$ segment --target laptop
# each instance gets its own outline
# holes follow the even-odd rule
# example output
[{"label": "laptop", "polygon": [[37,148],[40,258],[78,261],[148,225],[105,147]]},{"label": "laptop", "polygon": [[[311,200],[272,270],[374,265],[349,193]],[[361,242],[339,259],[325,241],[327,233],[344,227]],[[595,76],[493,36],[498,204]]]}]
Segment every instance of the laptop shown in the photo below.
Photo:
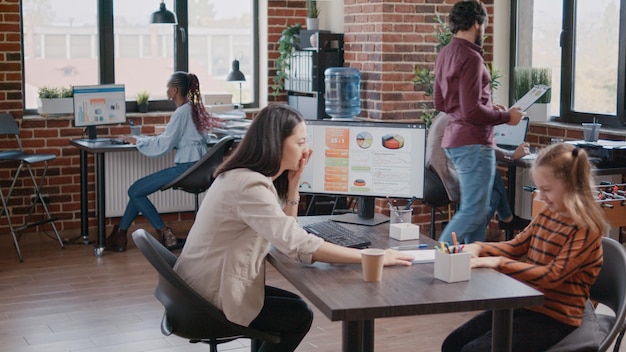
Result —
[{"label": "laptop", "polygon": [[524,116],[517,125],[502,124],[494,126],[494,136],[496,144],[499,148],[510,150],[515,150],[519,145],[525,141],[528,129],[529,123],[529,118],[526,116]]}]

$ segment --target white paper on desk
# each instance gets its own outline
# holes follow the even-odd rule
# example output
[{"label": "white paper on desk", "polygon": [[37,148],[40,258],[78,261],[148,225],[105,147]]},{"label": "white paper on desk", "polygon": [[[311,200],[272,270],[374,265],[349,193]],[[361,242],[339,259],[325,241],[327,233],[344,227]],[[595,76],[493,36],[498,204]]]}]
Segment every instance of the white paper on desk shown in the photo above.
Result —
[{"label": "white paper on desk", "polygon": [[434,262],[435,254],[435,249],[423,249],[419,250],[402,250],[403,253],[412,254],[415,258],[412,263],[429,263]]}]

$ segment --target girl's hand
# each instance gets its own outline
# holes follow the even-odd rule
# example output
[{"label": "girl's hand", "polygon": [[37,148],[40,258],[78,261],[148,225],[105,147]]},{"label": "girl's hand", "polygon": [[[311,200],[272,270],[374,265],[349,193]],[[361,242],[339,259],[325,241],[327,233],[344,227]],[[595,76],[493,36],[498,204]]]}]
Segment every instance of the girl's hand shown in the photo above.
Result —
[{"label": "girl's hand", "polygon": [[505,106],[498,104],[494,104],[493,106],[494,110],[499,111],[505,111],[507,110]]},{"label": "girl's hand", "polygon": [[415,259],[413,255],[408,254],[404,252],[391,249],[386,249],[384,257],[384,266],[404,265],[408,266],[412,265],[412,261]]},{"label": "girl's hand", "polygon": [[473,258],[476,257],[478,257],[480,252],[481,246],[477,244],[473,243],[469,244],[468,244],[463,247],[463,252],[469,252]]},{"label": "girl's hand", "polygon": [[476,258],[471,258],[471,265],[470,263],[471,268],[480,268],[482,267],[487,268],[491,268],[495,269],[499,266],[501,258],[499,257],[478,257]]}]

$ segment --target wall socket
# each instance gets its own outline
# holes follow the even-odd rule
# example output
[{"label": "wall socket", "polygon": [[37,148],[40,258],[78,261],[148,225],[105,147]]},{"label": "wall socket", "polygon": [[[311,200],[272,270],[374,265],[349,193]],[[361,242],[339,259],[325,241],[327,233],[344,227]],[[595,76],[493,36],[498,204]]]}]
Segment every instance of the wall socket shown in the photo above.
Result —
[{"label": "wall socket", "polygon": [[[47,204],[49,204],[50,203],[49,196],[48,194],[42,194],[43,201]],[[35,201],[39,202],[41,200],[37,199],[37,196],[35,195],[31,195],[30,199],[31,201],[31,203],[35,203]]]}]

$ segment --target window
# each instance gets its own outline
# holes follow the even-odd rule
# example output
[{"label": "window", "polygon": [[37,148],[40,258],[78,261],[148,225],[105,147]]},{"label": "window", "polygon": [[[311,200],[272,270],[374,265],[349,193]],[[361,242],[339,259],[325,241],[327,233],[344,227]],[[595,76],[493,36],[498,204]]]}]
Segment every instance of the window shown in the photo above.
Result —
[{"label": "window", "polygon": [[596,117],[606,126],[624,126],[626,119],[625,115],[626,47],[626,17],[620,15],[626,8],[626,0],[578,0],[574,1],[556,0],[514,0],[516,17],[514,28],[516,41],[513,54],[515,67],[550,67],[552,71],[552,114],[560,121],[575,123],[587,122]]},{"label": "window", "polygon": [[190,0],[186,1],[165,0],[167,9],[177,13],[179,25],[149,25],[150,14],[159,8],[159,0],[86,0],[82,1],[64,0],[22,0],[22,12],[24,49],[25,109],[33,111],[37,106],[37,88],[44,86],[64,86],[106,83],[125,83],[127,101],[135,101],[136,92],[146,90],[151,93],[151,101],[162,100],[161,104],[157,103],[157,108],[172,108],[171,103],[167,102],[165,93],[167,80],[174,70],[190,71],[198,75],[203,93],[214,92],[229,92],[233,94],[233,102],[239,103],[239,84],[224,81],[234,59],[240,60],[240,68],[246,77],[246,82],[241,86],[243,103],[248,106],[258,106],[258,66],[253,58],[258,57],[257,5],[255,0]]}]

